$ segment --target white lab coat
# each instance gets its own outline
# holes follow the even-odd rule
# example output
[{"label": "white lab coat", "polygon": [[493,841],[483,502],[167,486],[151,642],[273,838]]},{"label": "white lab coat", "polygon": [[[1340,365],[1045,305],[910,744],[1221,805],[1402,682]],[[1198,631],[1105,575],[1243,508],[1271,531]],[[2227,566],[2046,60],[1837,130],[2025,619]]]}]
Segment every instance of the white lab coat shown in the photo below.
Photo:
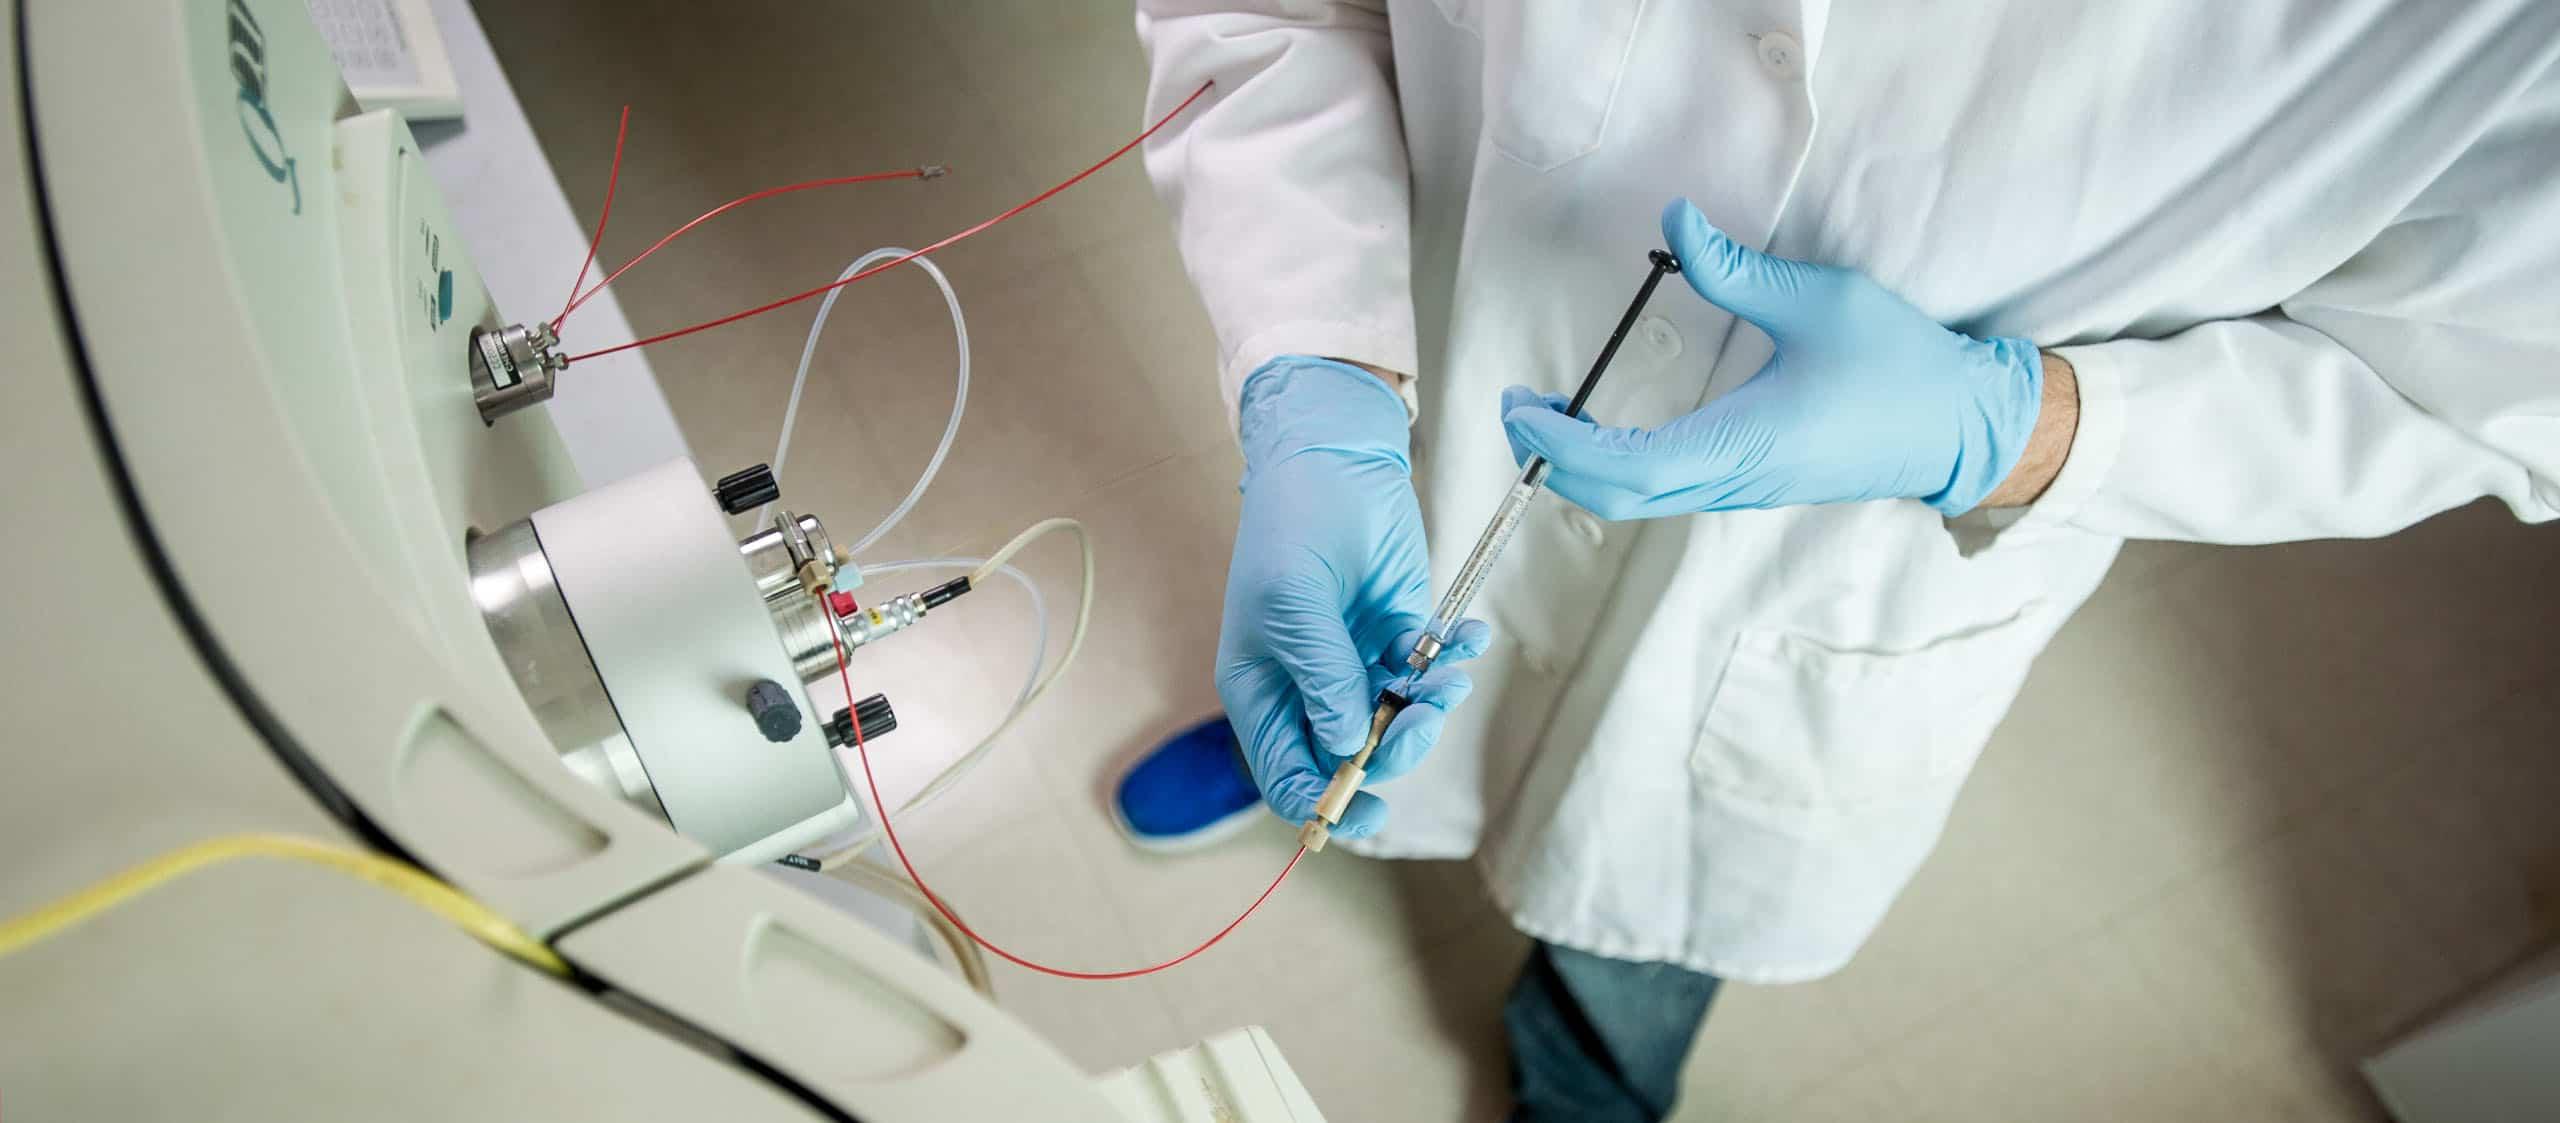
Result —
[{"label": "white lab coat", "polygon": [[[1918,502],[1885,502],[1603,524],[1555,499],[1533,512],[1477,605],[1499,637],[1439,749],[1414,775],[1382,788],[1393,814],[1376,854],[1478,857],[1497,898],[1524,932],[1610,957],[1671,962],[1748,982],[1811,979],[1844,965],[1932,846],[1964,776],[2044,643],[2092,590],[2127,536],[2242,542],[2382,534],[2485,494],[2538,521],[2560,510],[2560,9],[2549,0],[1988,1],[1920,6],[1780,0],[1389,0],[1140,0],[1155,114],[1214,76],[1217,88],[1147,146],[1146,157],[1220,341],[1226,392],[1275,353],[1316,352],[1410,372],[1417,473],[1440,588],[1514,473],[1495,412],[1505,383],[1569,390],[1640,281],[1662,203],[1683,193],[1735,237],[1783,254],[1861,268],[1945,324],[2053,346],[2077,367],[2083,406],[2075,449],[2047,495],[2016,520],[1943,520]],[[1604,421],[1658,424],[1745,380],[1767,357],[1767,339],[1667,283],[1592,402]]]}]

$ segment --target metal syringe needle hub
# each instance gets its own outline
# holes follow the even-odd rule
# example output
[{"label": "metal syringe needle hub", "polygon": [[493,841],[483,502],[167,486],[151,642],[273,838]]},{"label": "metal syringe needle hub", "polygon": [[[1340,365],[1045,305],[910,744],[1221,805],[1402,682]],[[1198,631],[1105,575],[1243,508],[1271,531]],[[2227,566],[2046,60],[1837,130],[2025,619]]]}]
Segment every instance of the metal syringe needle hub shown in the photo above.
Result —
[{"label": "metal syringe needle hub", "polygon": [[[1544,458],[1531,456],[1471,550],[1406,662],[1410,670],[1404,684],[1412,687],[1440,656],[1451,632],[1461,620],[1534,499],[1541,492],[1550,467]],[[1337,770],[1299,835],[1305,849],[1320,852],[1366,774],[1366,765],[1395,715],[1412,703],[1407,693],[1391,688],[1383,691],[1362,747]],[[1649,252],[1650,271],[1569,402],[1566,414],[1579,417],[1597,384],[1663,276],[1681,269],[1673,255],[1659,249]]]}]

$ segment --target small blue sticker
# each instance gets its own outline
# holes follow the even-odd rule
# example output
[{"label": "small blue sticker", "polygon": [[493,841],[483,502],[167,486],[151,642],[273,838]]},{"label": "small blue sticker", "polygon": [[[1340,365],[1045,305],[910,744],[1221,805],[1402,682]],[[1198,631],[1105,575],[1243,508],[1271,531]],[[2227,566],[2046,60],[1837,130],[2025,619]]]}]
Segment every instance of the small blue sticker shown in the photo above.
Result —
[{"label": "small blue sticker", "polygon": [[454,285],[453,272],[448,269],[440,271],[437,300],[438,323],[442,323],[450,319],[453,307],[453,291]]}]

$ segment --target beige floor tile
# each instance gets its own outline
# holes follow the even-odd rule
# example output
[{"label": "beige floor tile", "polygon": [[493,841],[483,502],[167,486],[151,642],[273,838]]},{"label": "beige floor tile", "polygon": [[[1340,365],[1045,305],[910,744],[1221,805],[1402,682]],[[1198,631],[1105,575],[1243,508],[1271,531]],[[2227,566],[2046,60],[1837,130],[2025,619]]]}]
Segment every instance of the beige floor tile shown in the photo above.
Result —
[{"label": "beige floor tile", "polygon": [[[1795,1107],[1811,1093],[1840,1081],[1843,1073],[1862,1066],[1873,1054],[1842,1004],[1840,986],[1819,984],[1771,987],[1725,984],[1720,990],[1684,1068],[1675,1120],[1699,1123],[1715,1120],[1762,1120],[1796,1118]],[[1839,1109],[1806,1108],[1807,1118],[1841,1117],[1854,1094],[1845,1090],[1831,1097],[1841,1101]]]},{"label": "beige floor tile", "polygon": [[2021,824],[2023,804],[2037,796],[2005,782],[2003,771],[1985,765],[1960,800],[1936,851],[1855,959],[1836,976],[1798,989],[1826,991],[1843,1016],[1843,1028],[1868,1049],[1891,1043],[1962,1000],[1996,984],[2017,964],[2094,925],[2094,920],[2074,909],[2048,907],[2045,890],[2061,881],[2060,871]]},{"label": "beige floor tile", "polygon": [[2278,732],[2296,751],[2295,781],[2319,792],[2354,783],[2405,759],[2426,736],[2481,709],[2523,682],[2560,673],[2560,652],[2548,640],[2560,627],[2560,589],[2547,579],[2560,560],[2560,533],[2517,524],[2505,508],[2483,502],[2439,517],[2392,538],[2373,541],[2317,542],[2226,552],[2170,576],[2161,587],[2192,622],[2254,721]]},{"label": "beige floor tile", "polygon": [[1684,1104],[1674,1115],[1675,1123],[1722,1123],[1747,1120],[1762,1123],[1923,1123],[1930,1121],[1979,1118],[1960,1113],[1940,1114],[1929,1105],[1911,1102],[1882,1063],[1871,1063],[1834,1073],[1797,1098],[1762,1109],[1729,1112],[1693,1111]]},{"label": "beige floor tile", "polygon": [[2560,812],[2560,766],[2551,763],[2560,735],[2560,716],[2530,688],[2495,705],[2478,718],[2435,736],[2412,759],[2345,796],[2342,811],[2351,837],[2406,903],[2406,915],[2431,938],[2467,981],[2483,981],[2538,949],[2560,939]]},{"label": "beige floor tile", "polygon": [[[936,25],[972,86],[987,103],[1002,110],[1000,128],[1017,161],[1053,182],[1095,161],[1131,139],[1149,122],[1146,110],[1147,67],[1135,33],[1129,5],[1056,3],[1051,0],[985,0],[973,3],[933,5]],[[1053,214],[1071,247],[1081,252],[1137,230],[1165,225],[1135,154],[1055,200]]]},{"label": "beige floor tile", "polygon": [[2127,541],[2122,547],[2106,579],[2111,585],[2150,586],[2191,564],[2221,552],[2227,548],[2195,543],[2163,541]]},{"label": "beige floor tile", "polygon": [[2231,1103],[2237,1086],[2200,1056],[2188,1030],[2151,1000],[2150,985],[2119,941],[2099,935],[2017,967],[2002,983],[1929,1021],[1889,1051],[1884,1062],[1911,1112],[1923,1119],[2129,1121],[2259,1118]]},{"label": "beige floor tile", "polygon": [[1076,262],[1162,405],[1168,423],[1185,443],[1186,452],[1234,448],[1237,440],[1219,388],[1217,341],[1178,255],[1168,219],[1143,223],[1123,237],[1079,255]]},{"label": "beige floor tile", "polygon": [[2551,694],[2546,682],[2526,686],[2505,705],[2492,709],[2480,722],[2457,732],[2456,738],[2476,737],[2481,749],[2468,773],[2486,823],[2524,879],[2539,925],[2547,930],[2560,920],[2560,810],[2560,741],[2560,699]]},{"label": "beige floor tile", "polygon": [[2119,929],[2149,995],[2226,1070],[2251,1074],[2280,1089],[2299,1085],[2303,1072],[2339,1072],[2392,1039],[2425,1011],[2460,991],[2460,975],[2421,928],[2394,882],[2370,861],[2352,818],[2340,812],[2312,816],[2265,847],[2181,881],[2123,920]]},{"label": "beige floor tile", "polygon": [[[1219,1024],[1258,1022],[1269,1029],[1330,1120],[1492,1121],[1507,1109],[1507,1064],[1499,1018],[1500,1005],[1526,953],[1526,939],[1490,919],[1435,946],[1416,968],[1366,973],[1336,973],[1325,968],[1326,952],[1319,938],[1310,937],[1291,976],[1300,980],[1296,1001],[1221,1014],[1192,1012],[1195,1033],[1213,1032]],[[1317,979],[1340,981],[1330,986],[1313,985]]]},{"label": "beige floor tile", "polygon": [[[982,935],[1024,958],[1065,969],[1105,972],[1140,965],[1144,958],[1132,920],[1109,906],[1107,888],[1064,838],[1065,827],[1057,810],[1034,804],[1018,808],[1005,829],[985,832],[937,853],[912,844],[909,855],[929,886]],[[1093,1069],[1124,1066],[1190,1042],[1167,997],[1161,977],[1100,981],[1057,979],[990,957],[997,1002],[1082,1066]]]},{"label": "beige floor tile", "polygon": [[2040,658],[1980,769],[1985,801],[2006,804],[2016,834],[2001,843],[2041,854],[2047,865],[2032,888],[2047,913],[2061,906],[2084,920],[2102,917],[2185,873],[2271,835],[2286,818],[2311,806],[2314,797],[2293,775],[2294,756],[2279,733],[2266,724],[2206,655],[2197,629],[2172,599],[2148,588],[2109,584],[2089,602]]},{"label": "beige floor tile", "polygon": [[[968,545],[990,548],[1037,519],[1059,513],[1076,500],[1193,447],[1192,433],[1151,387],[1094,292],[1071,264],[1058,261],[974,284],[962,297],[980,331],[972,334],[973,388],[966,418],[929,502],[915,515],[936,550]],[[920,465],[933,448],[949,406],[949,382],[937,366],[933,377],[884,384],[866,398],[853,427],[880,455]],[[926,348],[937,357],[948,353],[948,340],[937,339]]]},{"label": "beige floor tile", "polygon": [[[798,234],[797,240],[762,238],[756,248],[811,269],[882,241],[927,241],[992,215],[1036,190],[1014,161],[997,125],[1002,114],[957,77],[954,54],[924,18],[921,0],[865,5],[868,19],[848,22],[841,11],[768,1],[710,7],[645,0],[625,5],[546,5],[510,15],[520,22],[497,41],[513,80],[573,201],[591,221],[604,190],[619,105],[632,105],[632,122],[606,257],[635,252],[684,219],[747,191],[799,180],[941,163],[953,164],[953,174],[929,184],[887,183],[823,189],[755,205],[716,219],[667,252],[671,258],[752,266],[777,263],[731,252],[730,232],[763,228]],[[571,42],[600,65],[566,66],[539,50],[545,42]],[[1025,230],[1046,247],[1037,210],[1004,228],[1019,250]],[[655,260],[629,279],[673,275]]]},{"label": "beige floor tile", "polygon": [[2247,1114],[2228,1116],[2291,1123],[2390,1123],[2389,1116],[2370,1089],[2352,1068],[2299,1057],[2282,1060],[2238,1063],[2229,1068],[2229,1078],[2238,1088],[2231,1096],[2236,1103],[2251,1105]]}]

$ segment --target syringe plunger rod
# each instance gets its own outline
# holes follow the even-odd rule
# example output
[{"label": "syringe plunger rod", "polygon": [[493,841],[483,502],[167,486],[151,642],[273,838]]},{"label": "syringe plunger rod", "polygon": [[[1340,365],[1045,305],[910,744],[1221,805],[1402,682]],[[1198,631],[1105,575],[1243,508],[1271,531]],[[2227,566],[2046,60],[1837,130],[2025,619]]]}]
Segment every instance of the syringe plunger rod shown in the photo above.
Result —
[{"label": "syringe plunger rod", "polygon": [[[1417,677],[1432,665],[1508,543],[1529,506],[1542,489],[1550,467],[1544,458],[1531,456],[1469,554],[1406,663]],[[1660,249],[1649,252],[1651,270],[1565,409],[1568,416],[1579,416],[1600,379],[1663,275],[1680,270],[1676,259]]]}]

